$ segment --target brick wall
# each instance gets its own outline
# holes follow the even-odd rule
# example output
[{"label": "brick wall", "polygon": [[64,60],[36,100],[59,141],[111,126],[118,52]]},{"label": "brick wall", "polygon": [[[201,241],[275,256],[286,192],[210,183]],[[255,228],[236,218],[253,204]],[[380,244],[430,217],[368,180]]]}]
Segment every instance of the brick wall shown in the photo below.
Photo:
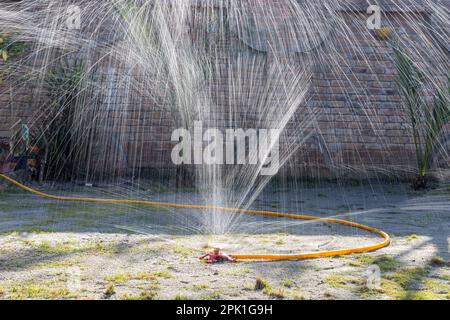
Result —
[{"label": "brick wall", "polygon": [[[340,40],[345,34],[333,33],[316,49],[320,56],[314,56],[312,82],[304,105],[300,106],[287,125],[283,141],[290,141],[289,136],[300,134],[299,125],[310,110],[315,109],[318,117],[301,134],[310,136],[291,157],[283,170],[289,175],[331,178],[404,177],[415,173],[414,149],[398,91],[392,51],[387,42],[376,39],[371,34],[363,32],[367,16],[357,10],[340,12],[354,38],[352,44]],[[90,172],[105,176],[126,171],[136,174],[149,170],[175,172],[169,156],[174,143],[170,142],[170,137],[175,125],[167,102],[156,103],[138,92],[130,90],[124,98],[123,91],[115,88],[109,75],[101,86],[112,93],[113,97],[104,98],[101,107],[96,109],[95,132],[81,143],[89,156],[82,169],[89,168]],[[249,127],[253,120],[257,125],[260,112],[252,103],[258,99],[258,87],[267,84],[267,70],[270,66],[270,53],[254,48],[232,31],[226,39],[221,39],[218,48],[223,51],[217,55],[217,70],[211,91],[211,100],[214,106],[209,116],[203,115],[202,119],[213,122],[216,127],[226,128],[231,121],[235,126],[244,116]],[[31,96],[29,85],[15,86],[12,91],[5,83],[0,86],[0,136],[8,136],[10,126],[20,120],[31,123],[36,120],[36,111],[29,107],[31,101],[36,99],[36,91]],[[252,92],[253,97],[242,96],[230,82],[234,79],[231,72],[252,72],[239,63],[239,53],[250,55],[263,66],[255,69],[260,74],[252,74],[252,85],[243,80],[238,86],[242,92]],[[402,22],[402,14],[394,11],[389,14],[387,22],[393,30],[402,30],[410,45],[420,51],[426,50],[423,42],[407,24]],[[301,69],[302,60],[300,52],[288,56],[289,65]],[[100,73],[114,72],[121,75],[120,68],[106,71],[113,62],[108,61]],[[427,18],[427,13],[417,8],[416,19],[420,21]],[[448,166],[447,158],[440,158],[439,165]],[[275,95],[272,102],[274,106],[281,101]],[[230,107],[240,108],[230,116]],[[274,122],[282,115],[273,112]],[[293,148],[286,143],[281,149]],[[447,130],[442,136],[449,135]]]}]

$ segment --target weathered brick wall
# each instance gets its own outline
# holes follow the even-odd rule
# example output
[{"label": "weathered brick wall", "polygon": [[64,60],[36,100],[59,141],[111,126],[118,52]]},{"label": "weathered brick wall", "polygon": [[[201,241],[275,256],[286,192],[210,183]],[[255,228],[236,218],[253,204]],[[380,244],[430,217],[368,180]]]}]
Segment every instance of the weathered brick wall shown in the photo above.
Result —
[{"label": "weathered brick wall", "polygon": [[[7,140],[17,128],[20,128],[20,124],[29,124],[33,122],[36,110],[31,107],[30,102],[33,98],[33,83],[26,82],[24,79],[20,79],[20,75],[6,76],[5,74],[0,83],[0,139]],[[0,60],[0,71],[8,70],[10,65]]]},{"label": "weathered brick wall", "polygon": [[[413,145],[396,83],[396,74],[393,62],[393,53],[387,42],[375,39],[368,32],[364,32],[367,15],[360,12],[341,12],[342,17],[355,36],[352,43],[339,40],[343,35],[332,33],[325,43],[315,50],[320,51],[320,58],[315,57],[312,82],[305,105],[300,107],[287,126],[285,135],[299,133],[299,124],[306,116],[307,110],[317,109],[317,121],[305,130],[311,135],[287,163],[284,169],[289,175],[331,178],[340,177],[355,178],[412,176],[416,167]],[[104,99],[101,108],[96,110],[96,132],[84,147],[90,156],[83,169],[105,176],[126,171],[134,175],[149,170],[173,173],[174,169],[170,157],[173,144],[169,139],[175,126],[170,110],[164,103],[156,104],[133,90],[124,98],[121,90],[116,90],[108,77],[101,86],[113,95]],[[244,80],[237,87],[229,82],[235,79],[229,74],[237,71],[246,73],[245,64],[237,66],[238,52],[251,54],[264,65],[270,68],[270,59],[267,52],[257,51],[245,44],[236,34],[230,33],[228,38],[222,39],[218,46],[222,53],[218,55],[217,72],[211,94],[214,115],[203,115],[202,119],[213,120],[216,127],[226,128],[232,119],[235,127],[244,116],[248,127],[252,122],[247,119],[258,119],[258,111],[252,103],[258,99],[256,87],[267,83],[265,70],[259,68],[260,74],[251,75],[252,85]],[[20,120],[33,123],[36,116],[28,106],[31,98],[27,88],[8,90],[6,83],[0,86],[0,136],[7,136],[10,125]],[[425,51],[423,42],[407,24],[402,23],[401,13],[391,12],[386,23],[396,31],[401,30],[410,41],[409,46]],[[288,58],[292,64],[301,64],[302,59],[298,54]],[[415,16],[418,20],[427,18],[427,13],[419,10]],[[252,91],[254,97],[248,97],[238,93]],[[231,106],[238,111],[231,115],[227,112]],[[449,163],[445,159],[438,164],[445,166]],[[120,69],[106,71],[121,74]],[[292,147],[285,144],[282,149]]]}]

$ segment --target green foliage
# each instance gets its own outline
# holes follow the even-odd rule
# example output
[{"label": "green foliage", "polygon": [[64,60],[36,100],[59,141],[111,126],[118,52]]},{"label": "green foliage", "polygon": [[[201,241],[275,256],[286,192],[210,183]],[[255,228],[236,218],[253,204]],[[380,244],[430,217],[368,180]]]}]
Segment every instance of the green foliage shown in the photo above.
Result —
[{"label": "green foliage", "polygon": [[413,241],[418,239],[418,236],[416,234],[412,234],[406,237],[407,242],[408,241]]},{"label": "green foliage", "polygon": [[214,291],[213,293],[206,295],[202,297],[201,296],[201,300],[216,300],[221,299],[221,295],[220,291]]},{"label": "green foliage", "polygon": [[151,291],[143,291],[141,292],[137,295],[131,295],[127,293],[122,296],[122,299],[125,300],[156,300],[158,296],[159,295],[155,292],[150,290]]},{"label": "green foliage", "polygon": [[117,283],[115,284],[123,283],[127,282],[133,279],[132,275],[128,273],[117,273],[115,274],[110,276],[106,276],[105,279],[107,281],[111,283]]},{"label": "green foliage", "polygon": [[359,280],[353,277],[342,274],[331,274],[325,279],[325,283],[329,285],[330,287],[335,288],[341,288],[350,289],[355,287],[356,286],[361,284]]},{"label": "green foliage", "polygon": [[430,168],[433,153],[435,149],[440,134],[445,125],[450,121],[450,77],[448,78],[447,85],[436,89],[432,103],[426,102],[424,85],[425,87],[426,78],[403,47],[398,43],[394,41],[393,46],[395,57],[395,63],[398,74],[398,82],[402,95],[412,130],[412,135],[416,151],[416,158],[419,172],[419,176],[416,182],[416,189],[426,188],[426,175]]},{"label": "green foliage", "polygon": [[107,299],[108,298],[115,294],[116,293],[114,284],[110,283],[107,287],[105,292],[104,295]]},{"label": "green foliage", "polygon": [[433,256],[430,261],[432,265],[437,266],[444,266],[448,263],[444,260],[445,259],[439,256]]},{"label": "green foliage", "polygon": [[15,34],[5,33],[0,33],[0,59],[4,62],[8,62],[10,58],[14,58],[20,56],[25,52],[27,48],[26,44],[23,42],[15,40]]},{"label": "green foliage", "polygon": [[270,285],[268,281],[262,278],[258,277],[257,276],[254,288],[254,290],[258,291],[270,287]]},{"label": "green foliage", "polygon": [[418,267],[415,267],[411,268],[404,268],[392,274],[387,275],[386,278],[389,280],[395,281],[398,284],[404,289],[409,289],[411,285],[415,282],[419,282],[423,280],[426,275],[426,271],[424,268]]},{"label": "green foliage", "polygon": [[285,278],[281,283],[283,287],[290,288],[292,288],[295,284],[293,280],[288,278]]},{"label": "green foliage", "polygon": [[82,90],[82,84],[85,76],[83,63],[77,59],[61,58],[59,62],[50,69],[45,79],[46,88],[48,92],[49,102],[41,121],[41,125],[35,133],[36,139],[35,144],[39,146],[44,153],[42,156],[45,166],[45,178],[52,179],[70,180],[73,171],[74,159],[74,141],[72,141],[73,129],[74,113],[78,98]]},{"label": "green foliage", "polygon": [[400,266],[400,262],[396,260],[393,256],[389,255],[374,256],[369,254],[364,254],[357,256],[355,260],[354,260],[349,263],[352,266],[360,266],[377,265],[382,272],[387,272],[394,271]]}]

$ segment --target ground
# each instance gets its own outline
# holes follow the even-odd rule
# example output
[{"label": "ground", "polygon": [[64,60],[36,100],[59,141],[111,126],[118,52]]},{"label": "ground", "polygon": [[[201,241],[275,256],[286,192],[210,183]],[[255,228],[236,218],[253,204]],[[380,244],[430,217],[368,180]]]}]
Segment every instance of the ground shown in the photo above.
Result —
[{"label": "ground", "polygon": [[[9,188],[0,191],[0,298],[5,299],[450,299],[449,231],[450,227],[450,191],[445,187],[422,193],[411,192],[407,185],[370,184],[336,188],[332,185],[317,187],[305,186],[295,192],[279,189],[265,192],[255,204],[256,208],[327,216],[334,215],[380,228],[392,235],[392,244],[387,248],[371,253],[313,260],[272,262],[250,261],[209,265],[200,262],[197,257],[217,245],[227,252],[301,252],[353,247],[378,242],[378,237],[350,228],[314,223],[295,224],[289,221],[277,221],[247,217],[240,224],[255,227],[250,234],[240,231],[231,235],[209,236],[186,232],[187,228],[183,226],[174,236],[160,228],[150,228],[157,214],[171,215],[162,208],[154,208],[53,202]],[[381,272],[381,285],[368,286],[373,277],[368,274],[376,264]],[[178,214],[173,221],[183,222]],[[156,222],[165,223],[161,217]]]}]

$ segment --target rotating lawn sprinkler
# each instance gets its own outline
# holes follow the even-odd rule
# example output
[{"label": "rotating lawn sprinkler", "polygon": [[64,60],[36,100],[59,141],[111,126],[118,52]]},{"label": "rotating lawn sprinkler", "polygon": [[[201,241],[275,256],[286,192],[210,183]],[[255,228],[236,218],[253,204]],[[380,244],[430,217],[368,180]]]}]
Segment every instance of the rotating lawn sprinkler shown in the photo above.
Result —
[{"label": "rotating lawn sprinkler", "polygon": [[237,260],[223,252],[221,252],[219,248],[215,248],[210,252],[198,258],[201,260],[206,261],[206,263],[210,264],[228,262],[234,263]]}]

